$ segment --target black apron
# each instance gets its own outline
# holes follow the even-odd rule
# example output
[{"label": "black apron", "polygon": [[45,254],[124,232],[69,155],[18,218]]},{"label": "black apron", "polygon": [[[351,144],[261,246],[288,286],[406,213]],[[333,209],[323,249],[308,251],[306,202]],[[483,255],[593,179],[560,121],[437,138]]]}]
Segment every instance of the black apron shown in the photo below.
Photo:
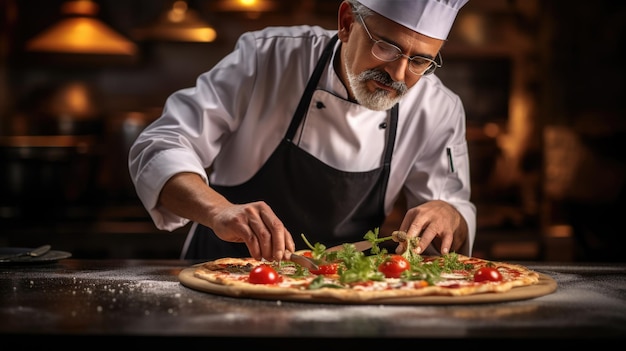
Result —
[{"label": "black apron", "polygon": [[[318,82],[331,55],[337,38],[336,35],[324,50],[309,81],[284,138],[267,161],[253,177],[245,183],[234,186],[223,186],[211,184],[212,188],[220,193],[233,203],[239,204],[257,201],[264,201],[268,204],[292,235],[298,249],[305,249],[307,245],[299,238],[302,232],[312,244],[318,242],[330,247],[346,242],[362,240],[367,232],[381,226],[385,219],[384,202],[395,138],[398,115],[398,104],[392,108],[387,127],[387,137],[382,166],[366,172],[349,172],[338,170],[322,162],[297,146],[292,141],[299,126],[305,117]],[[184,259],[197,259],[210,260],[222,257],[250,257],[246,244],[226,242],[217,237],[210,228],[198,224],[183,256]]]}]

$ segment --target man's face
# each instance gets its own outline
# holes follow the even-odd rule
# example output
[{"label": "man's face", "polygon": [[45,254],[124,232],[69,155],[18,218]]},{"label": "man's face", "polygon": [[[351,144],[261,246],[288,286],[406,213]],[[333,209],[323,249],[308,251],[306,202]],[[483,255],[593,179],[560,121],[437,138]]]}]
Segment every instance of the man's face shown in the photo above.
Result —
[{"label": "man's face", "polygon": [[[376,58],[372,53],[372,47],[374,43],[363,26],[364,21],[370,34],[374,40],[382,40],[398,47],[404,55],[413,56],[417,55],[429,57],[434,57],[441,48],[443,41],[431,38],[412,31],[381,16],[375,15],[364,18],[362,23],[356,16],[352,15],[353,20],[340,35],[342,42],[342,76],[349,90],[350,96],[364,106],[374,110],[386,110],[392,107],[413,86],[417,83],[421,76],[413,73],[408,69],[408,58],[402,57],[390,62],[386,62]],[[349,23],[346,18],[344,23]],[[349,14],[342,14],[349,17]]]}]

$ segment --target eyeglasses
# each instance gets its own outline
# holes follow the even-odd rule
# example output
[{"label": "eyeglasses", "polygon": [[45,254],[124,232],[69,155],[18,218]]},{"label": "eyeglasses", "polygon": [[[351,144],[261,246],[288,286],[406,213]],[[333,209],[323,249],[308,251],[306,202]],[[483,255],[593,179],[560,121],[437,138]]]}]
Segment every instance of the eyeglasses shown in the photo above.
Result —
[{"label": "eyeglasses", "polygon": [[365,30],[373,44],[371,50],[372,55],[378,59],[385,62],[391,62],[396,60],[401,57],[406,57],[408,60],[408,68],[411,73],[418,75],[428,75],[433,73],[438,68],[442,67],[442,59],[440,54],[438,52],[436,59],[438,59],[439,63],[434,60],[421,56],[410,56],[403,54],[400,48],[392,44],[382,40],[377,40],[373,38],[366,25],[361,15],[358,16]]}]

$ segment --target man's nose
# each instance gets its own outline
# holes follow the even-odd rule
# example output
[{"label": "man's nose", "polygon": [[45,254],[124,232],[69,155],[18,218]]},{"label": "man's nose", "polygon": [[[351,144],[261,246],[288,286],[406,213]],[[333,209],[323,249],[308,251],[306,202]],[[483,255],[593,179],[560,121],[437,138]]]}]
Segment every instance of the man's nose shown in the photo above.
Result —
[{"label": "man's nose", "polygon": [[409,61],[407,57],[402,56],[397,59],[393,61],[386,63],[385,70],[390,76],[394,81],[404,82],[407,74],[408,70]]}]

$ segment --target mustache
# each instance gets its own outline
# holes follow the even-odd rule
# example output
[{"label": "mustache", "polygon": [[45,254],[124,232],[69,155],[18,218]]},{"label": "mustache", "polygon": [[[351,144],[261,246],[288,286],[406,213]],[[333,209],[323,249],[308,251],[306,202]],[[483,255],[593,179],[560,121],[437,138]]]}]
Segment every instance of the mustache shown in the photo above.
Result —
[{"label": "mustache", "polygon": [[385,72],[378,70],[367,70],[359,74],[359,81],[373,80],[388,86],[397,91],[400,96],[404,95],[408,89],[406,84],[403,82],[395,81]]}]

